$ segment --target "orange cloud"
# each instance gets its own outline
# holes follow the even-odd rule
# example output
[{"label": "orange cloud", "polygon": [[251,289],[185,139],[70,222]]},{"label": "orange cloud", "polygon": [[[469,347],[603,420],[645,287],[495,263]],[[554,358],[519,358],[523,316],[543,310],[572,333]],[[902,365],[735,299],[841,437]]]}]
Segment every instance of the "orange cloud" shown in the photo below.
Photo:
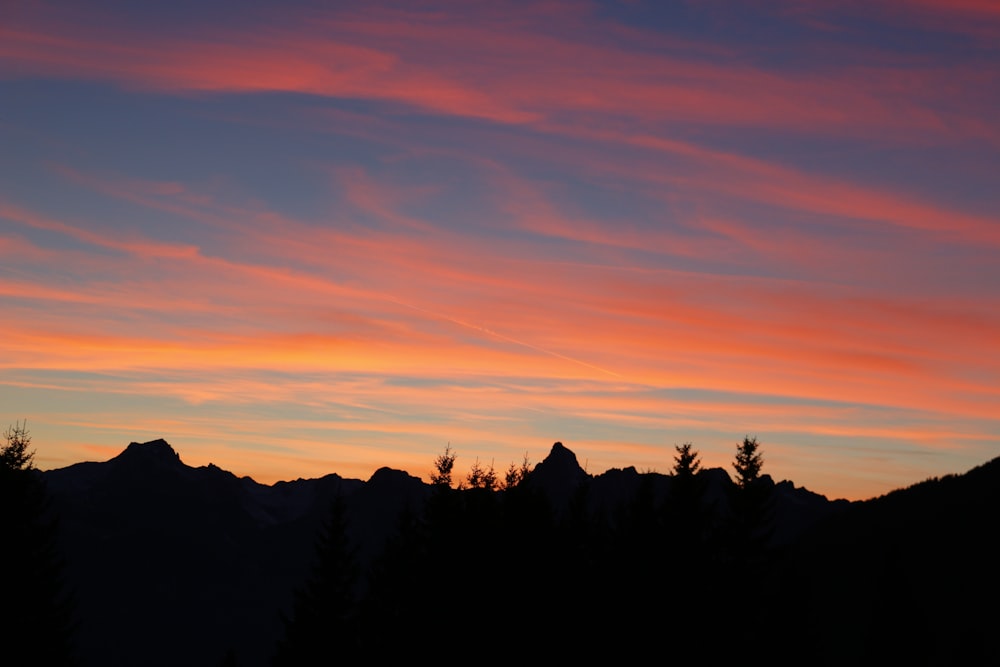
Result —
[{"label": "orange cloud", "polygon": [[[835,458],[831,444],[849,440],[878,461],[907,446],[926,454],[981,452],[996,442],[1000,325],[992,261],[1000,230],[990,197],[948,204],[946,190],[839,175],[834,165],[804,169],[793,154],[740,147],[768,139],[853,142],[911,150],[1000,145],[991,95],[997,72],[968,57],[938,65],[922,54],[891,54],[875,43],[860,55],[818,38],[831,55],[815,67],[778,66],[748,45],[697,44],[663,33],[601,22],[584,6],[555,23],[544,7],[516,17],[480,6],[434,13],[366,8],[304,16],[291,13],[247,27],[192,25],[180,30],[27,12],[0,27],[1,76],[79,78],[170,95],[170,105],[235,93],[292,92],[283,116],[241,108],[239,120],[264,133],[300,129],[379,147],[363,163],[335,154],[327,165],[287,156],[325,188],[306,213],[231,173],[205,184],[184,169],[83,166],[87,157],[47,165],[45,174],[108,205],[108,218],[73,210],[72,196],[33,203],[13,185],[0,194],[0,294],[8,318],[0,325],[0,389],[16,409],[63,395],[113,404],[159,400],[160,417],[143,408],[115,419],[111,409],[63,410],[52,420],[115,438],[165,437],[199,443],[196,456],[274,479],[311,460],[312,471],[360,470],[376,462],[425,468],[446,439],[454,437],[469,456],[519,453],[570,433],[594,461],[668,467],[662,439],[704,438],[707,456],[725,464],[735,435],[752,428],[775,435],[774,460],[796,472],[795,450],[821,467]],[[937,1],[912,0],[917,22],[936,12],[958,27],[980,19],[988,32],[993,9],[970,0],[950,10]],[[361,112],[330,108],[331,100],[360,101]],[[98,442],[65,436],[81,453]],[[886,1],[877,16],[890,16],[904,4]],[[241,462],[244,440],[261,449]],[[978,174],[978,163],[947,167]]]},{"label": "orange cloud", "polygon": [[[819,399],[950,410],[973,416],[988,416],[992,393],[938,368],[967,368],[995,374],[997,362],[984,355],[1000,326],[979,304],[921,304],[852,295],[849,290],[821,290],[791,282],[690,274],[561,266],[556,272],[548,261],[519,260],[516,274],[507,260],[481,251],[460,253],[476,260],[463,262],[434,240],[395,257],[387,240],[373,290],[345,289],[323,276],[186,253],[166,253],[174,266],[156,280],[168,279],[175,298],[149,305],[145,288],[85,286],[78,295],[71,290],[28,290],[22,298],[115,302],[123,313],[150,308],[173,314],[192,310],[229,309],[247,324],[240,330],[223,333],[201,326],[165,331],[144,327],[129,335],[110,335],[92,321],[89,334],[56,318],[31,328],[8,325],[4,340],[18,363],[81,370],[167,368],[307,370],[424,376],[622,379],[650,387],[697,387],[754,394],[797,395]],[[352,333],[341,336],[300,331],[274,332],[263,318],[284,308],[289,294],[302,305],[336,296],[339,302],[327,321],[335,326],[342,311]],[[162,254],[151,241],[139,239],[121,248],[132,248],[139,258]],[[260,237],[263,246],[281,249],[280,238]],[[955,400],[940,398],[950,388]],[[433,304],[420,294],[435,293]],[[318,245],[300,235],[303,245]],[[581,288],[589,297],[579,302]]]}]

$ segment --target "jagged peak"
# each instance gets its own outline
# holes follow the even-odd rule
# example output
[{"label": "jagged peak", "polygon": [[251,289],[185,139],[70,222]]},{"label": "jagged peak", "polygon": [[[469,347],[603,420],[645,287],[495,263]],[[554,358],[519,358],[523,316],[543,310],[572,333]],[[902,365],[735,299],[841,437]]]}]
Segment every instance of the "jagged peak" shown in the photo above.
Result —
[{"label": "jagged peak", "polygon": [[557,441],[553,445],[550,452],[537,466],[578,468],[583,472],[583,468],[579,466],[578,460],[574,452],[563,445],[563,443]]},{"label": "jagged peak", "polygon": [[180,467],[184,465],[177,453],[168,442],[161,438],[143,443],[131,442],[126,449],[112,460],[127,461],[142,461],[170,467]]},{"label": "jagged peak", "polygon": [[553,445],[547,458],[555,456],[563,457],[566,456],[571,456],[575,461],[576,459],[575,453],[563,445],[562,441],[556,441]]},{"label": "jagged peak", "polygon": [[536,478],[560,478],[566,480],[578,481],[588,476],[585,470],[579,465],[578,460],[574,452],[567,448],[560,442],[556,442],[547,456],[535,468],[531,474]]}]

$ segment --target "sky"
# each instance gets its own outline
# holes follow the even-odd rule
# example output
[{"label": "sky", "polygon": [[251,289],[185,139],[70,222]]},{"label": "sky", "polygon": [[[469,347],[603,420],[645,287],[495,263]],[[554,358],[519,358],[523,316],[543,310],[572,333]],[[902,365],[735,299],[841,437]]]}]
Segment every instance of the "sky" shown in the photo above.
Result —
[{"label": "sky", "polygon": [[934,476],[959,473],[1000,455],[1000,4],[994,0],[819,0],[630,2],[172,2],[0,0],[0,424],[26,420],[42,470],[112,457],[132,441],[166,438],[189,465],[214,464],[265,483],[332,473],[364,479],[385,465],[428,478],[434,458],[451,445],[460,475],[476,460],[503,470],[526,455],[535,464],[560,440],[593,475],[615,467],[669,473],[676,445],[691,441],[707,467],[729,467],[744,436],[758,437],[766,473],[833,498],[866,499]]}]

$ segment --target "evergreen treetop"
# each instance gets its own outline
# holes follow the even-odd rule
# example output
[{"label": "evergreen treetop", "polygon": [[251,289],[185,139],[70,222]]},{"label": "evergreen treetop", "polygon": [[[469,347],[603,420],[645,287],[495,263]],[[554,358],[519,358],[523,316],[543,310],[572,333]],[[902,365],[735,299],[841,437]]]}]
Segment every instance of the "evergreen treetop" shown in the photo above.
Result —
[{"label": "evergreen treetop", "polygon": [[759,477],[763,464],[763,460],[756,437],[745,436],[744,440],[738,447],[733,466],[737,476],[736,482],[741,489],[745,489]]}]

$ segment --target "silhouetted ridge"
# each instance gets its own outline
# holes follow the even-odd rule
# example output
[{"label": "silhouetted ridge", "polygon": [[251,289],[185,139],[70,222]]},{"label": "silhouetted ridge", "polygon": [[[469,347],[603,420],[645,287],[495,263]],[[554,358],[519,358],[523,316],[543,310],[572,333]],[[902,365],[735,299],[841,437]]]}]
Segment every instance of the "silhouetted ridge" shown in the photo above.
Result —
[{"label": "silhouetted ridge", "polygon": [[393,487],[406,486],[411,484],[415,480],[419,481],[419,478],[415,478],[407,472],[387,467],[381,467],[373,473],[367,483],[380,486]]},{"label": "silhouetted ridge", "polygon": [[131,442],[124,451],[112,460],[131,464],[148,465],[153,465],[162,467],[179,468],[185,467],[176,451],[164,439],[157,439],[143,443]]},{"label": "silhouetted ridge", "polygon": [[587,478],[587,474],[579,464],[575,453],[568,449],[560,442],[556,442],[545,459],[536,466],[532,474],[537,478],[543,478],[547,480],[559,479],[578,483]]},{"label": "silhouetted ridge", "polygon": [[573,496],[581,485],[591,478],[579,464],[575,453],[567,448],[560,442],[555,442],[548,456],[535,467],[530,474],[529,482],[532,487],[540,489],[547,494],[549,500],[558,511],[564,510]]},{"label": "silhouetted ridge", "polygon": [[[188,467],[165,440],[131,444],[115,458],[43,473],[59,522],[69,581],[78,603],[80,666],[217,665],[225,652],[245,667],[264,667],[280,637],[292,643],[303,628],[320,639],[306,650],[309,663],[410,661],[410,650],[447,627],[454,655],[477,655],[484,629],[507,638],[557,618],[590,640],[585,646],[545,632],[533,636],[533,650],[575,661],[606,653],[636,663],[646,648],[632,639],[660,634],[678,646],[678,661],[702,650],[716,663],[766,657],[767,664],[1000,664],[994,615],[977,611],[976,601],[999,597],[994,528],[1000,512],[1000,458],[960,475],[932,479],[866,502],[834,501],[763,473],[740,488],[723,467],[665,474],[626,467],[590,476],[570,449],[557,442],[538,466],[493,493],[481,486],[426,483],[402,470],[381,467],[366,481],[336,475],[263,485],[213,466]],[[513,605],[492,603],[492,590],[508,592]],[[281,617],[303,619],[293,631]]]},{"label": "silhouetted ridge", "polygon": [[[945,665],[1000,664],[1000,646],[996,641],[996,613],[984,612],[982,604],[1000,597],[1000,578],[996,574],[996,527],[1000,511],[1000,458],[960,474],[933,478],[873,499],[854,503],[816,526],[793,546],[776,571],[782,575],[772,587],[775,611],[785,615],[774,623],[788,629],[789,641],[782,647],[795,664],[872,664]],[[792,595],[806,601],[808,615],[786,610],[782,601]]]}]

